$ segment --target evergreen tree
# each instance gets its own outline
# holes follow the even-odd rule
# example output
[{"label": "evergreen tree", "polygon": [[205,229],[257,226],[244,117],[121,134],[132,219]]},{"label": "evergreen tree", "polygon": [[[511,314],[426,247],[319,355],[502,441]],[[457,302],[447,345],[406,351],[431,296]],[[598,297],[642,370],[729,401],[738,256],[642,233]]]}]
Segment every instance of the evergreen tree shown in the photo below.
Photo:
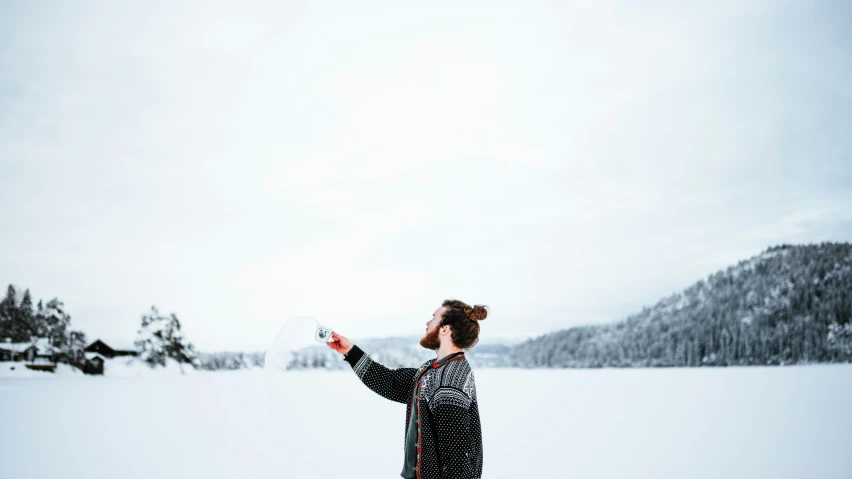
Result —
[{"label": "evergreen tree", "polygon": [[34,309],[32,297],[28,289],[21,295],[15,287],[10,284],[7,289],[6,295],[0,303],[0,340],[10,339],[14,342],[29,342],[36,338],[48,338],[50,345],[65,353],[68,358],[73,358],[75,349],[80,349],[84,348],[85,336],[82,332],[77,332],[73,338],[70,331],[70,315],[65,312],[63,303],[56,297],[44,304],[40,299]]},{"label": "evergreen tree", "polygon": [[174,313],[167,316],[161,315],[156,307],[152,306],[150,312],[142,316],[141,324],[135,344],[140,352],[141,357],[152,366],[158,365],[166,366],[166,358],[171,358],[180,363],[195,366],[196,358],[196,353],[193,345],[186,340],[182,332],[180,321]]},{"label": "evergreen tree", "polygon": [[83,351],[88,345],[85,333],[81,331],[70,331],[65,349],[68,358],[77,361],[82,361],[84,357]]},{"label": "evergreen tree", "polygon": [[7,289],[6,295],[2,301],[0,301],[0,340],[5,341],[6,338],[12,338],[13,334],[13,330],[12,326],[16,312],[16,292],[14,286],[10,284]]},{"label": "evergreen tree", "polygon": [[165,346],[166,356],[174,359],[181,363],[194,364],[196,357],[196,353],[193,345],[186,340],[181,329],[181,323],[173,312],[169,317],[166,327]]},{"label": "evergreen tree", "polygon": [[69,331],[71,318],[64,310],[64,304],[57,298],[53,298],[47,304],[41,313],[43,318],[42,323],[42,330],[41,337],[47,337],[51,345],[57,348],[68,348],[71,339],[69,335]]},{"label": "evergreen tree", "polygon": [[815,245],[771,247],[759,255],[712,274],[683,291],[670,296],[619,323],[577,327],[536,338],[514,348],[511,355],[515,365],[527,367],[654,366],[714,366],[768,364],[773,365],[815,362],[852,362],[852,243],[823,243]]},{"label": "evergreen tree", "polygon": [[7,293],[0,307],[2,311],[3,322],[3,338],[10,338],[12,342],[28,342],[37,334],[33,328],[34,324],[34,313],[31,295],[27,289],[21,296],[11,283],[7,289]]},{"label": "evergreen tree", "polygon": [[29,290],[27,289],[24,293],[20,304],[18,308],[17,328],[18,340],[22,342],[26,342],[36,338],[37,336],[37,332],[35,326],[35,317],[31,295]]},{"label": "evergreen tree", "polygon": [[42,300],[38,300],[37,307],[34,316],[34,320],[36,327],[36,337],[46,337],[46,332],[45,315],[44,306]]}]

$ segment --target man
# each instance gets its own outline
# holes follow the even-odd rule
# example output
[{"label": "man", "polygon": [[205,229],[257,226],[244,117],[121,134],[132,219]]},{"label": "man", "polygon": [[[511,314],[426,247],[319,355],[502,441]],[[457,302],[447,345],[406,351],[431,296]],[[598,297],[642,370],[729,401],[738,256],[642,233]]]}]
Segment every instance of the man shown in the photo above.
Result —
[{"label": "man", "polygon": [[422,347],[436,351],[436,358],[426,362],[418,368],[389,369],[376,362],[348,339],[334,332],[329,346],[343,355],[361,381],[369,388],[387,399],[407,404],[406,417],[404,459],[401,477],[405,479],[480,479],[483,462],[482,437],[473,372],[463,352],[477,343],[480,328],[478,322],[487,316],[486,305],[471,306],[457,300],[447,299],[433,314],[431,320],[426,323],[426,334],[419,342]]}]

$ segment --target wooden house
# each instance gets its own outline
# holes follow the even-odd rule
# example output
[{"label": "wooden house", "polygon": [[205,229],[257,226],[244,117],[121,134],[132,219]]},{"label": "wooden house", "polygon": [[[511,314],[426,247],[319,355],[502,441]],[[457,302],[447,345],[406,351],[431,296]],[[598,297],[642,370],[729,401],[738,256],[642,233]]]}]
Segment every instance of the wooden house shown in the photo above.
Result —
[{"label": "wooden house", "polygon": [[34,360],[38,351],[37,347],[32,342],[24,343],[13,343],[8,341],[0,343],[0,361],[11,361],[15,362],[32,361]]},{"label": "wooden house", "polygon": [[106,362],[106,358],[98,352],[85,352],[85,364],[82,369],[85,374],[98,375],[102,375],[104,371],[104,363]]},{"label": "wooden house", "polygon": [[29,369],[54,372],[58,355],[58,350],[50,345],[48,338],[38,338],[31,342],[21,343],[13,343],[8,340],[5,342],[0,343],[0,361],[5,362],[22,362],[25,367]]}]

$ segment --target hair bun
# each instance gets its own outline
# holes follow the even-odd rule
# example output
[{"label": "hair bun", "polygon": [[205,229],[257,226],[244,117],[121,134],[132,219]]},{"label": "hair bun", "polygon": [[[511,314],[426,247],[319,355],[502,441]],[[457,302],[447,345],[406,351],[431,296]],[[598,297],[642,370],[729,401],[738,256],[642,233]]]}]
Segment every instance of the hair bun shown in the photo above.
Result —
[{"label": "hair bun", "polygon": [[484,320],[487,316],[487,311],[485,305],[474,305],[473,307],[469,306],[465,308],[465,311],[468,315],[471,320],[476,321]]}]

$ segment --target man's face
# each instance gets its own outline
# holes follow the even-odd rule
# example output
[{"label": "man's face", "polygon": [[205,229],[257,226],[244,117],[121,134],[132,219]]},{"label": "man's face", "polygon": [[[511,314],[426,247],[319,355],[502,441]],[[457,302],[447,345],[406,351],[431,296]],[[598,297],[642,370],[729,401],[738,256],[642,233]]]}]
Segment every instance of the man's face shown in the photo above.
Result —
[{"label": "man's face", "polygon": [[431,320],[426,323],[426,331],[424,336],[420,342],[421,346],[428,349],[437,350],[440,346],[440,331],[441,333],[440,325],[443,314],[446,309],[443,305],[434,312]]}]

